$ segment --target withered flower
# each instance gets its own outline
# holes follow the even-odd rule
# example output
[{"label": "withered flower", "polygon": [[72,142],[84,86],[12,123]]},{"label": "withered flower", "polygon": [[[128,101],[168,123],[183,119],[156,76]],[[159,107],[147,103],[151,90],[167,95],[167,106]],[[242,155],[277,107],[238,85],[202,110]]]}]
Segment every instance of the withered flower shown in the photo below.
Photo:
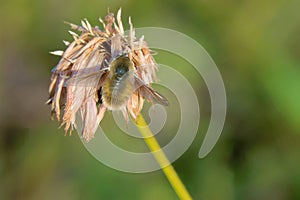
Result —
[{"label": "withered flower", "polygon": [[155,74],[157,69],[157,65],[146,42],[142,38],[136,38],[132,23],[129,17],[130,30],[128,35],[125,35],[121,19],[121,8],[117,14],[116,21],[113,14],[109,13],[105,18],[105,22],[99,19],[103,26],[103,30],[97,27],[92,27],[86,19],[81,22],[81,26],[69,23],[72,29],[81,33],[79,35],[72,31],[68,32],[75,38],[71,43],[64,41],[67,46],[66,51],[55,51],[51,53],[62,57],[55,68],[52,71],[51,82],[49,88],[50,97],[47,103],[51,104],[52,116],[55,116],[59,122],[62,115],[62,125],[65,125],[65,132],[72,132],[76,127],[75,119],[78,111],[83,124],[82,136],[88,141],[93,138],[99,124],[103,117],[106,110],[121,110],[125,119],[128,122],[128,112],[134,120],[141,111],[145,99],[153,103],[159,103],[166,106],[169,102],[161,95],[152,89],[151,83],[156,80]]}]

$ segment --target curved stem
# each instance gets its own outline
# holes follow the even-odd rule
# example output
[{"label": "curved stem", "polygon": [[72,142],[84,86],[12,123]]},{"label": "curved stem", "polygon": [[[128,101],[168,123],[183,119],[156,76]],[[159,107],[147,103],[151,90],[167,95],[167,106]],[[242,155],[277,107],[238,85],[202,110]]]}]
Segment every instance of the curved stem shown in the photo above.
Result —
[{"label": "curved stem", "polygon": [[136,120],[136,123],[137,127],[143,136],[146,143],[149,148],[158,162],[167,178],[175,191],[180,199],[185,200],[191,200],[192,198],[190,195],[182,182],[171,164],[166,156],[162,150],[160,146],[146,122],[143,117],[140,113]]}]

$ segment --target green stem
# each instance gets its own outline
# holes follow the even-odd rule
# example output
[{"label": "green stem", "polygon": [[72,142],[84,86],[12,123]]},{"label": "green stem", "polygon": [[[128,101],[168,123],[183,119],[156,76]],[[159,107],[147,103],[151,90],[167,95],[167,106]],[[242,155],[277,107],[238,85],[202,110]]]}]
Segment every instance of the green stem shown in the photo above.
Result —
[{"label": "green stem", "polygon": [[157,161],[161,167],[165,175],[180,199],[185,200],[191,200],[192,198],[177,174],[175,170],[162,150],[159,144],[154,136],[152,132],[149,128],[142,115],[140,113],[136,120],[136,123],[137,127],[143,136],[146,143],[149,148],[153,154]]}]

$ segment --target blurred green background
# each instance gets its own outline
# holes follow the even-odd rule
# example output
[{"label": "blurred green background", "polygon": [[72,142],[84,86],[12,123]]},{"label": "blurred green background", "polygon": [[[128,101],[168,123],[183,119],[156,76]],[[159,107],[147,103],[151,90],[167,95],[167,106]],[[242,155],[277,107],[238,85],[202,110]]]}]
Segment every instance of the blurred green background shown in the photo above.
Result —
[{"label": "blurred green background", "polygon": [[[300,27],[299,0],[232,1],[173,1],[169,0],[135,1],[104,1],[98,0],[82,1],[67,1],[14,0],[0,2],[0,16],[1,20],[0,35],[0,156],[0,199],[152,199],[178,199],[161,171],[144,174],[129,174],[110,169],[93,158],[83,146],[77,134],[70,137],[63,137],[63,130],[57,129],[58,123],[50,121],[50,107],[43,105],[46,100],[51,68],[58,62],[59,58],[48,54],[49,51],[65,48],[61,40],[71,38],[67,31],[69,27],[61,22],[68,21],[79,24],[81,19],[86,18],[94,25],[99,25],[97,19],[106,15],[108,6],[115,13],[119,7],[123,8],[124,27],[128,28],[127,18],[131,15],[135,27],[143,27],[152,26],[170,28],[186,34],[198,41],[208,52],[217,64],[224,80],[228,101],[228,109],[226,123],[220,139],[213,151],[206,158],[199,160],[197,155],[210,118],[210,103],[206,87],[200,76],[195,78],[188,64],[174,56],[161,52],[156,56],[157,62],[162,62],[179,70],[190,80],[198,94],[201,111],[201,119],[199,133],[193,144],[183,156],[174,163],[175,168],[190,192],[195,199],[225,200],[234,199],[300,199],[300,103]],[[105,127],[111,125],[109,113],[101,124]],[[162,132],[158,137],[163,146],[170,138],[164,137]],[[168,133],[174,131],[173,125],[169,125]],[[133,150],[131,141],[124,141]],[[111,133],[114,138],[114,128]]]}]

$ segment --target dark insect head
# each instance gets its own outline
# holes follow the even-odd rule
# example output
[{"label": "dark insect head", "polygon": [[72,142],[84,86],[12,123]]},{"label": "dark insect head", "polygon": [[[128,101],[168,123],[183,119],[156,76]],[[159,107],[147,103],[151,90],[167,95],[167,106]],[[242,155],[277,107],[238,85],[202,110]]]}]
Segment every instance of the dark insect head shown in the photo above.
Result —
[{"label": "dark insect head", "polygon": [[128,72],[129,68],[128,63],[124,63],[120,62],[122,63],[118,63],[116,67],[115,72],[116,76],[121,77],[126,73]]}]

